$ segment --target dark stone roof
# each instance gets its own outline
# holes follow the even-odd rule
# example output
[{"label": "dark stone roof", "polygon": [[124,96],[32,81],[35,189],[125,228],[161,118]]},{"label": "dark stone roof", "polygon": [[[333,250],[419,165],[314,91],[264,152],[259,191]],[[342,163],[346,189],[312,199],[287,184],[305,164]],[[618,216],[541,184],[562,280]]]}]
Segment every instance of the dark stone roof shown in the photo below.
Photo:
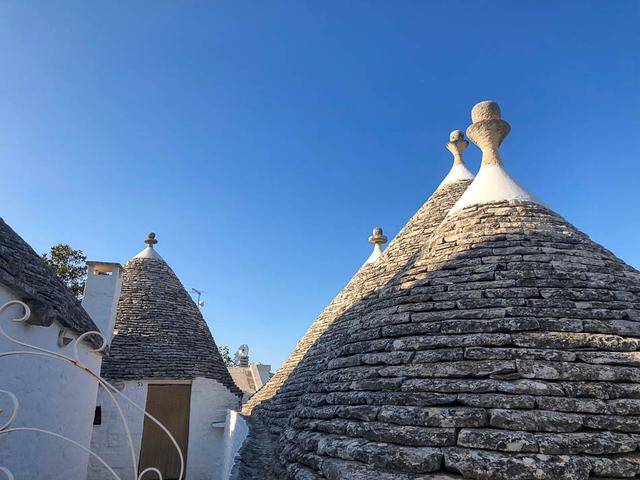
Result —
[{"label": "dark stone roof", "polygon": [[331,325],[313,346],[329,356],[299,401],[280,440],[277,458],[284,470],[277,478],[314,479],[495,479],[499,480],[616,478],[640,476],[640,354],[640,273],[594,242],[549,209],[536,203],[503,201],[470,206],[447,218],[430,237],[415,237],[420,249],[388,283],[354,305]]},{"label": "dark stone roof", "polygon": [[219,381],[235,394],[241,395],[224,364],[210,331],[198,308],[173,271],[161,258],[134,258],[124,265],[122,290],[118,304],[115,328],[118,334],[113,337],[108,356],[102,364],[102,376],[113,379],[192,379],[196,377],[210,378]]},{"label": "dark stone roof", "polygon": [[[385,288],[389,281],[411,263],[419,250],[422,242],[428,239],[470,183],[470,179],[443,185],[433,194],[395,237],[379,259],[374,263],[364,265],[318,317],[287,360],[270,381],[245,404],[242,413],[251,414],[251,434],[241,452],[241,459],[236,469],[239,476],[244,479],[278,478],[278,474],[271,471],[278,466],[274,452],[276,442],[288,423],[290,415],[299,403],[299,399],[317,374],[325,369],[330,354],[339,340],[339,334],[344,333],[343,318],[361,315],[363,300]],[[331,340],[325,333],[331,328]],[[333,325],[340,318],[340,326]],[[273,447],[266,441],[270,438]]]},{"label": "dark stone roof", "polygon": [[[8,225],[0,217],[0,281],[14,291],[18,297],[32,309],[32,316],[28,322],[48,326],[55,321],[78,335],[91,331],[99,330],[88,314],[59,277],[33,249]],[[86,340],[94,347],[99,347],[101,342],[97,336],[91,336]]]}]

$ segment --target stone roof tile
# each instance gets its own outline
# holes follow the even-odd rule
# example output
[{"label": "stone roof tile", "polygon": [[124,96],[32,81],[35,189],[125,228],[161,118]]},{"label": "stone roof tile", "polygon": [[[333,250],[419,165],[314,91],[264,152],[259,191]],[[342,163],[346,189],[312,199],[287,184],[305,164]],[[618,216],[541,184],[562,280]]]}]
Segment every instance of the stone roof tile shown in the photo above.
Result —
[{"label": "stone roof tile", "polygon": [[[54,320],[78,335],[91,331],[100,331],[88,314],[62,281],[44,260],[8,225],[0,217],[0,281],[5,285],[16,292],[20,299],[29,305],[32,311],[32,316],[31,320],[43,325],[50,325]],[[94,347],[99,347],[102,342],[97,336],[88,336],[87,341]]]}]

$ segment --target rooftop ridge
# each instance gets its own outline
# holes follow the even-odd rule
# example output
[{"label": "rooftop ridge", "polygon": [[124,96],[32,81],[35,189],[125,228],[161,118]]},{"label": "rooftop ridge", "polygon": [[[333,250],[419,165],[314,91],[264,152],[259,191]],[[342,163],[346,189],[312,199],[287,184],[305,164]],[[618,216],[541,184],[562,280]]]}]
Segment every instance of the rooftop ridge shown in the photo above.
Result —
[{"label": "rooftop ridge", "polygon": [[466,207],[473,205],[505,200],[510,201],[541,203],[538,199],[521,186],[507,171],[504,167],[500,156],[499,147],[511,130],[510,124],[501,119],[501,110],[497,103],[490,101],[483,101],[474,106],[471,113],[473,123],[467,129],[467,137],[482,150],[482,161],[480,169],[474,180],[466,191],[449,212],[449,216]]}]

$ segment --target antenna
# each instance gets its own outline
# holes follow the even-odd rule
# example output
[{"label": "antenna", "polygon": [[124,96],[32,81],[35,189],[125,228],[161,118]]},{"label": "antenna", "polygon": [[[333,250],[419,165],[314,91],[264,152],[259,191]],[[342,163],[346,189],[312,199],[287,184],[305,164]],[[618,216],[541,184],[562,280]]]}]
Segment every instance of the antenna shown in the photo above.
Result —
[{"label": "antenna", "polygon": [[199,308],[201,308],[204,306],[205,302],[202,300],[201,299],[202,294],[206,293],[205,292],[192,287],[191,292],[192,294],[196,294],[197,296],[196,303]]}]

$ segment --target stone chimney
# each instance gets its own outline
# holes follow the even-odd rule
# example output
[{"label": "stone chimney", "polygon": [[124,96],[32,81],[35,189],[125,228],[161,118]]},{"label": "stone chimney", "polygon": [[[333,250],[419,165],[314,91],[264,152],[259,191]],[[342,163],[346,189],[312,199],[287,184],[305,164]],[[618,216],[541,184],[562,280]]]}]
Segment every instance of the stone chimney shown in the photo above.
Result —
[{"label": "stone chimney", "polygon": [[122,266],[117,263],[91,261],[87,261],[87,276],[82,303],[83,308],[85,309],[106,339],[107,343],[110,343],[113,335],[116,316],[116,312],[122,284]]}]

